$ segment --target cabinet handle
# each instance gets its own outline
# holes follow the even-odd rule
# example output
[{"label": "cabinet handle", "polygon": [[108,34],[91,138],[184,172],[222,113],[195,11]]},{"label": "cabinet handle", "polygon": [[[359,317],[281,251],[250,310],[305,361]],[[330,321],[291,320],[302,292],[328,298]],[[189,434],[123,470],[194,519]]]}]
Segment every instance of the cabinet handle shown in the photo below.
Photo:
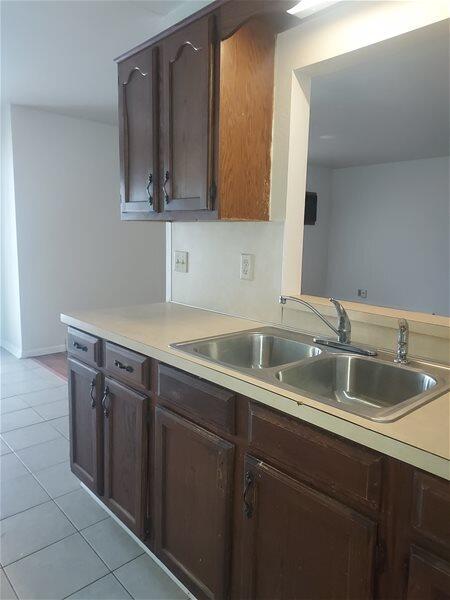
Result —
[{"label": "cabinet handle", "polygon": [[114,362],[115,366],[122,370],[124,370],[127,372],[132,373],[134,370],[133,366],[125,365],[123,363],[118,360],[115,360]]},{"label": "cabinet handle", "polygon": [[[108,386],[106,386],[104,390],[104,392],[102,400],[102,405],[105,418],[108,418],[110,413],[111,404],[109,399],[110,393]],[[108,399],[108,404],[107,402]]]},{"label": "cabinet handle", "polygon": [[166,185],[169,180],[169,171],[166,171],[163,183],[163,191],[166,204],[169,203],[170,200],[169,195],[166,188]]},{"label": "cabinet handle", "polygon": [[254,481],[254,477],[253,472],[249,471],[245,473],[245,479],[244,477],[245,484],[243,496],[244,506],[244,513],[247,518],[251,518],[253,513],[253,507],[250,501],[248,501],[247,496],[252,485]]},{"label": "cabinet handle", "polygon": [[96,400],[94,396],[94,391],[96,384],[96,378],[94,377],[91,382],[90,387],[91,409],[96,407]]},{"label": "cabinet handle", "polygon": [[75,348],[84,352],[87,352],[88,349],[87,346],[82,345],[79,343],[75,341],[74,340],[73,345]]},{"label": "cabinet handle", "polygon": [[153,198],[152,193],[150,189],[152,187],[153,183],[153,174],[150,172],[148,176],[148,179],[146,189],[148,197],[148,200],[150,205],[153,205]]}]

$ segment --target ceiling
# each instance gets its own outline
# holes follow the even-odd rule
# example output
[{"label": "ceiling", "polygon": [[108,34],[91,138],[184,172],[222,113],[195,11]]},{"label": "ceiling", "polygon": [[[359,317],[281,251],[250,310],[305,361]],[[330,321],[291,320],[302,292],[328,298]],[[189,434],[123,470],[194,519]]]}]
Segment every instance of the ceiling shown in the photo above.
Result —
[{"label": "ceiling", "polygon": [[353,61],[353,66],[321,75],[312,78],[309,163],[334,168],[427,158],[449,155],[450,132],[449,123],[449,21],[443,21],[415,34],[407,34],[383,51],[382,44],[378,44],[372,56],[366,52],[362,61]]},{"label": "ceiling", "polygon": [[3,0],[1,4],[2,100],[70,115],[111,123],[117,123],[117,73],[114,58],[206,4],[208,0],[74,0],[33,0],[29,1]]}]

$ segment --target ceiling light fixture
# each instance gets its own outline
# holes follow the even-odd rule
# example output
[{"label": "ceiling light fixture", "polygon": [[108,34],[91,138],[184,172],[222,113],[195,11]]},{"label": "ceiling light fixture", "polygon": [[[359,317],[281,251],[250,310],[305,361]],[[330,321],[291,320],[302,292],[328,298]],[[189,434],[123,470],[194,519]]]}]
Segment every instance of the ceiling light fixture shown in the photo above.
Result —
[{"label": "ceiling light fixture", "polygon": [[300,18],[303,18],[337,3],[338,0],[302,0],[293,7],[287,11],[287,12]]}]

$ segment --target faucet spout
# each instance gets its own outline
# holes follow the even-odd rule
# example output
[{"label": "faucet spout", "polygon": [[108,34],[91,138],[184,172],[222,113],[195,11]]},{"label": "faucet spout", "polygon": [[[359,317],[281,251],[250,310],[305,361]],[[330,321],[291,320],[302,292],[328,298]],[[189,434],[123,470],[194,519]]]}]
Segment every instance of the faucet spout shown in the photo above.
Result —
[{"label": "faucet spout", "polygon": [[[288,300],[296,302],[305,306],[308,308],[317,316],[337,335],[340,342],[346,343],[350,343],[350,337],[330,323],[313,305],[306,301],[297,297],[280,295],[279,302],[284,306]],[[330,299],[335,306],[338,313],[339,321],[339,328],[341,325],[341,318],[343,323],[348,323],[348,327],[350,330],[350,322],[344,308],[342,306],[337,300]]]}]

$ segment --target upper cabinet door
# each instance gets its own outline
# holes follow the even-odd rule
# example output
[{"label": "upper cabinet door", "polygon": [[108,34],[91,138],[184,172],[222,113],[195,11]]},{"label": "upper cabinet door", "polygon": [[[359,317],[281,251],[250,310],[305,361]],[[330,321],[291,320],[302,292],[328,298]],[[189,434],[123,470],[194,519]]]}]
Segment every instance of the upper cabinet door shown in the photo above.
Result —
[{"label": "upper cabinet door", "polygon": [[194,211],[211,209],[212,200],[214,196],[213,171],[213,128],[214,32],[214,18],[210,15],[195,22],[164,40],[162,49],[163,105],[163,142],[164,164],[162,176],[162,202],[166,211]]},{"label": "upper cabinet door", "polygon": [[159,90],[158,65],[158,47],[150,47],[120,63],[118,69],[119,101],[119,125],[121,184],[121,211],[124,218],[147,218],[159,210],[159,194],[158,143],[159,117],[158,94]]}]

